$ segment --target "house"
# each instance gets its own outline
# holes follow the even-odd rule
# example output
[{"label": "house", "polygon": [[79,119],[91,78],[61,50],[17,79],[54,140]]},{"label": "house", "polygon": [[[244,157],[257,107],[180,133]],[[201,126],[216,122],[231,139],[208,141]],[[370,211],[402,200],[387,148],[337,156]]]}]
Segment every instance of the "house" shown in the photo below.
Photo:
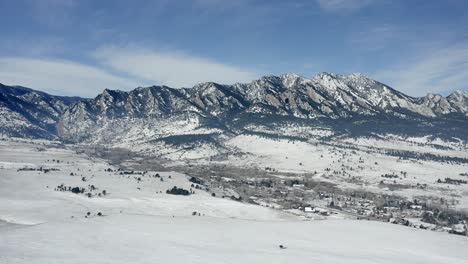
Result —
[{"label": "house", "polygon": [[331,213],[327,210],[323,208],[321,208],[315,207],[312,212],[315,213],[325,216],[331,215],[329,214]]}]

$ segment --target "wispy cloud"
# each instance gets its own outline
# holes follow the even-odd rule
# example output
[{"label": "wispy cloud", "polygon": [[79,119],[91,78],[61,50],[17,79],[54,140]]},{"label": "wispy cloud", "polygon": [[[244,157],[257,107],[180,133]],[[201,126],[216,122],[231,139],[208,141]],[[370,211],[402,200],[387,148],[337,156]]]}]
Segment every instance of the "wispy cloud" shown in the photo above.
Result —
[{"label": "wispy cloud", "polygon": [[12,85],[20,85],[42,90],[54,94],[94,97],[105,88],[124,90],[130,90],[136,87],[155,84],[161,84],[176,87],[190,87],[201,82],[212,81],[222,83],[246,82],[256,78],[256,74],[251,71],[205,58],[193,56],[186,53],[170,51],[165,52],[139,48],[109,46],[100,48],[92,53],[96,65],[90,65],[72,61],[47,58],[8,57],[0,57],[0,81],[5,84]]},{"label": "wispy cloud", "polygon": [[148,82],[166,85],[176,87],[189,87],[202,82],[211,81],[222,83],[231,83],[249,81],[257,77],[256,73],[250,70],[235,66],[229,65],[210,59],[191,55],[184,52],[176,51],[162,51],[136,47],[127,47],[105,46],[98,49],[94,52],[94,56],[102,65],[114,70]]},{"label": "wispy cloud", "polygon": [[399,90],[414,96],[422,96],[427,92],[436,93],[440,93],[460,89],[468,89],[468,44],[464,42],[464,45],[446,46],[442,48],[428,50],[420,54],[416,57],[401,61],[397,64],[385,70],[379,71],[372,75],[377,79],[383,81]]},{"label": "wispy cloud", "polygon": [[65,60],[41,59],[20,58],[16,57],[11,57],[7,58],[0,58],[0,79],[2,83],[12,85],[20,85],[42,90],[54,94],[90,97],[94,97],[105,88],[128,90],[137,86],[140,83],[130,78],[123,78],[112,74],[99,68]]},{"label": "wispy cloud", "polygon": [[380,25],[373,25],[369,27],[360,29],[360,30],[355,32],[351,32],[349,39],[352,45],[353,45],[357,48],[362,48],[373,51],[380,50],[387,47],[392,45],[396,41],[400,41],[404,38],[406,38],[406,33],[401,30],[395,26],[388,24],[384,24]]},{"label": "wispy cloud", "polygon": [[322,9],[328,12],[349,12],[356,11],[363,8],[368,6],[377,1],[375,0],[317,0],[317,2],[321,9]]}]

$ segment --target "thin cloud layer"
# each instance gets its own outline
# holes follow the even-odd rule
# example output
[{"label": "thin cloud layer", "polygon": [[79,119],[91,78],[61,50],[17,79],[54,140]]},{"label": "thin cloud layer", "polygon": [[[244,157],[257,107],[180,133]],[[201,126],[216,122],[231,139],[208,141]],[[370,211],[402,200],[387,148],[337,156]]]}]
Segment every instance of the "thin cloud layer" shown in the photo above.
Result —
[{"label": "thin cloud layer", "polygon": [[2,83],[10,85],[20,85],[45,91],[54,94],[75,96],[94,97],[105,88],[114,89],[122,89],[127,90],[136,87],[139,83],[134,80],[117,76],[99,68],[65,60],[39,59],[35,59],[12,57],[0,58],[0,79]]},{"label": "thin cloud layer", "polygon": [[247,82],[262,75],[293,71],[308,76],[326,70],[333,72],[363,72],[406,92],[421,96],[428,92],[467,88],[466,69],[461,45],[450,51],[449,45],[467,43],[468,28],[459,26],[468,24],[464,1],[426,1],[423,9],[418,1],[356,0],[296,0],[292,1],[222,0],[185,0],[177,1],[163,0],[117,1],[111,5],[104,5],[98,1],[56,0],[37,1],[0,1],[0,9],[9,16],[0,16],[0,29],[3,34],[0,43],[0,82],[42,89],[59,94],[73,94],[94,96],[104,88],[130,90],[137,86],[160,84],[176,87],[189,87],[201,82],[212,81],[223,83]]},{"label": "thin cloud layer", "polygon": [[20,85],[42,90],[53,94],[88,97],[94,97],[105,88],[123,90],[130,90],[140,86],[144,86],[156,84],[165,85],[177,88],[182,87],[191,87],[199,83],[210,81],[229,84],[239,82],[248,82],[258,76],[251,71],[228,65],[208,59],[194,56],[179,52],[161,52],[140,48],[108,47],[100,47],[92,54],[95,60],[92,65],[66,60],[60,60],[44,58],[0,57],[0,82],[9,85]]},{"label": "thin cloud layer", "polygon": [[443,93],[449,91],[458,90],[467,88],[468,74],[468,46],[464,45],[458,46],[450,46],[434,51],[426,52],[418,57],[410,61],[404,61],[395,66],[385,70],[377,72],[373,75],[377,79],[386,82],[397,89],[410,95],[417,96],[421,96],[421,92],[425,91],[433,93]]},{"label": "thin cloud layer", "polygon": [[330,12],[351,11],[355,11],[363,8],[368,6],[376,1],[377,0],[317,0],[318,5],[319,4],[320,8],[326,11]]},{"label": "thin cloud layer", "polygon": [[238,67],[225,64],[209,59],[194,56],[181,52],[165,52],[141,48],[126,48],[111,46],[98,48],[94,53],[94,56],[100,64],[113,70],[121,72],[150,83],[163,84],[169,86],[178,88],[183,87],[190,87],[196,84],[209,81],[228,84],[239,82],[248,82],[258,76],[252,71]]}]

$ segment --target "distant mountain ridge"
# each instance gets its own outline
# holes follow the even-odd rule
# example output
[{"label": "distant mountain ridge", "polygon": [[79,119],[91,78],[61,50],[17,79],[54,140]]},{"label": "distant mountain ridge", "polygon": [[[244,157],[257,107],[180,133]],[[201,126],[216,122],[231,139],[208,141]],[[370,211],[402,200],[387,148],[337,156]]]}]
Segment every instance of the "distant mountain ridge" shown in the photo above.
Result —
[{"label": "distant mountain ridge", "polygon": [[[10,134],[14,131],[23,131],[20,135],[37,137],[50,136],[76,142],[83,141],[110,142],[128,137],[149,140],[173,134],[226,133],[243,133],[258,125],[288,125],[305,122],[308,126],[323,125],[337,129],[341,127],[348,131],[360,126],[363,131],[387,127],[392,128],[392,123],[403,130],[443,134],[445,130],[456,136],[464,130],[468,119],[468,91],[457,91],[446,97],[429,94],[424,97],[412,97],[361,74],[342,75],[329,73],[321,73],[309,79],[295,74],[286,74],[278,76],[265,76],[250,83],[238,83],[231,85],[223,85],[210,82],[199,84],[191,88],[176,89],[165,86],[140,87],[128,92],[105,89],[102,93],[92,99],[84,99],[52,96],[41,92],[17,87],[0,86],[0,111],[9,117],[0,119],[0,127],[4,133]],[[23,123],[20,129],[13,129],[16,119]]]}]

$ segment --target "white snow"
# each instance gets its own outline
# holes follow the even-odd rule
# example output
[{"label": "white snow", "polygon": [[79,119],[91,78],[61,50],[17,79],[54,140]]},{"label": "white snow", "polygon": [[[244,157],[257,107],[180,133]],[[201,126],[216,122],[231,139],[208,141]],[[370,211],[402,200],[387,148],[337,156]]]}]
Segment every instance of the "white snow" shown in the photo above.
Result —
[{"label": "white snow", "polygon": [[[420,263],[429,264],[433,263],[456,264],[465,263],[468,253],[465,249],[468,245],[468,239],[446,234],[416,230],[394,225],[371,222],[341,221],[336,220],[303,222],[269,222],[197,217],[157,217],[138,215],[119,215],[88,219],[79,219],[26,227],[2,228],[0,240],[0,262],[5,263],[119,263],[292,263],[332,263],[336,264],[369,263]],[[279,249],[280,244],[286,246],[285,250]]]},{"label": "white snow", "polygon": [[[139,182],[134,178],[140,175],[121,175],[116,172],[105,172],[107,168],[116,169],[101,160],[87,157],[69,150],[21,142],[0,141],[0,263],[170,263],[347,263],[435,263],[454,264],[464,263],[468,258],[468,238],[377,222],[344,220],[308,221],[293,215],[263,207],[213,197],[208,193],[197,189],[195,194],[185,197],[166,194],[165,190],[175,185],[185,188],[191,188],[186,175],[173,172],[159,172],[165,181],[150,176],[157,172],[148,172]],[[63,183],[68,186],[85,186],[91,183],[101,190],[105,189],[109,193],[102,197],[88,198],[82,194],[54,191],[54,187]],[[275,146],[264,144],[261,153],[292,151],[287,141]],[[61,170],[46,173],[35,171],[16,171],[26,166],[32,168],[57,168]],[[292,144],[301,153],[310,147],[296,144]],[[252,143],[249,138],[243,138],[245,148]],[[85,183],[81,181],[82,175],[88,179]],[[284,245],[287,249],[280,249],[278,245]],[[69,176],[72,171],[78,176]],[[90,217],[85,217],[87,212],[91,212]],[[105,216],[96,216],[101,211]],[[193,211],[201,214],[192,216]]]}]

